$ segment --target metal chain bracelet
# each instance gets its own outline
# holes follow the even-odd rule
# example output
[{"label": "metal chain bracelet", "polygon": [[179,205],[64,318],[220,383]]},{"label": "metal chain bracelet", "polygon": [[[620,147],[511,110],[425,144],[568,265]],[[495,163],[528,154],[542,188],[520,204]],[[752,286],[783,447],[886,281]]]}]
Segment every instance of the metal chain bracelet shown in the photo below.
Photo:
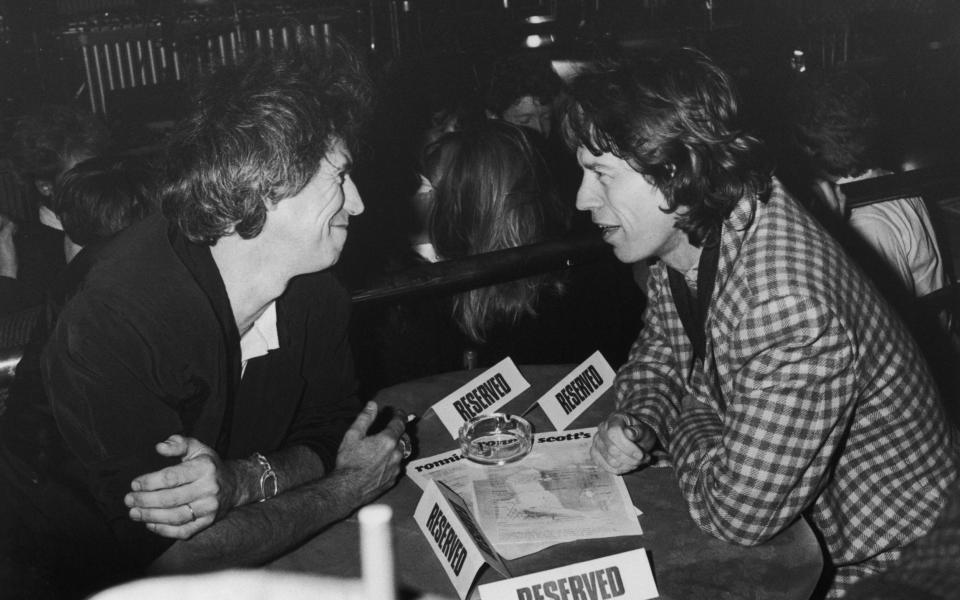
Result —
[{"label": "metal chain bracelet", "polygon": [[262,502],[279,494],[279,483],[277,475],[275,471],[266,457],[256,451],[251,457],[263,468],[259,481],[261,496],[259,501]]}]

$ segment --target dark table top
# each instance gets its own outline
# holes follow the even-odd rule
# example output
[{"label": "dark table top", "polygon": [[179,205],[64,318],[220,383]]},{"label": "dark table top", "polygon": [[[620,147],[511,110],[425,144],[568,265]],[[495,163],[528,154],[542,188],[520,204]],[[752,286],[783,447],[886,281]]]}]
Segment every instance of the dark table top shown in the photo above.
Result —
[{"label": "dark table top", "polygon": [[[512,573],[520,575],[642,547],[647,550],[662,599],[808,599],[822,570],[822,556],[814,534],[802,519],[765,544],[748,548],[725,543],[701,531],[690,517],[671,468],[647,468],[623,477],[633,502],[644,513],[639,517],[644,535],[563,543],[508,563]],[[412,516],[422,491],[406,476],[377,502],[394,508],[393,530],[398,584],[405,590],[456,597],[455,591]],[[428,456],[456,448],[456,444],[433,411],[426,409],[483,371],[477,370],[436,375],[382,390],[375,399],[382,405],[398,406],[421,417],[415,424],[420,457]],[[355,515],[333,526],[292,553],[272,563],[270,568],[349,577],[360,577],[358,522]],[[572,365],[523,366],[519,367],[532,386],[506,406],[502,411],[519,414],[570,371]],[[612,393],[608,392],[567,429],[596,426],[612,408]],[[527,414],[536,431],[549,431],[553,429],[539,407]],[[502,578],[487,566],[479,576],[480,584]]]}]

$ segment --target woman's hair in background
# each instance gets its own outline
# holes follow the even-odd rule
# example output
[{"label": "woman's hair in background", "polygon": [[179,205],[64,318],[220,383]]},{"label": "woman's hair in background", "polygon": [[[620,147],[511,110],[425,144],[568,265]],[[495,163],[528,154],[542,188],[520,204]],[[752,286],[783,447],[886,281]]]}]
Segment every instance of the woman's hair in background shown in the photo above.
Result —
[{"label": "woman's hair in background", "polygon": [[201,82],[193,94],[193,109],[171,134],[161,195],[164,214],[193,242],[210,244],[234,231],[245,239],[259,235],[266,218],[266,201],[275,203],[299,193],[313,177],[335,140],[342,140],[349,149],[355,150],[372,101],[372,88],[358,57],[343,41],[322,47],[305,38],[288,49],[252,52],[237,65],[224,66]]},{"label": "woman's hair in background", "polygon": [[155,211],[151,193],[153,173],[145,161],[136,157],[126,156],[122,157],[96,157],[80,163],[64,174],[54,196],[53,209],[60,219],[65,232],[76,245],[84,246],[109,237],[137,222]]},{"label": "woman's hair in background", "polygon": [[752,195],[764,200],[769,193],[772,164],[767,160],[763,143],[740,129],[738,99],[731,78],[703,54],[693,49],[656,45],[626,56],[602,61],[577,75],[570,87],[570,99],[565,107],[562,131],[567,144],[573,148],[583,146],[596,156],[608,152],[626,161],[665,194],[669,213],[685,206],[686,212],[678,217],[678,226],[697,247],[711,237],[741,197]]},{"label": "woman's hair in background", "polygon": [[[445,259],[453,259],[526,245],[561,237],[569,228],[572,210],[561,203],[555,191],[551,174],[535,139],[521,128],[505,122],[491,120],[475,127],[446,134],[426,149],[423,161],[426,175],[434,187],[434,205],[430,223],[430,237],[438,255]],[[526,314],[534,314],[538,297],[545,285],[561,285],[554,276],[539,276],[472,290],[457,296],[454,303],[454,315],[462,329],[475,341],[482,341],[491,326],[505,321],[514,322]]]}]

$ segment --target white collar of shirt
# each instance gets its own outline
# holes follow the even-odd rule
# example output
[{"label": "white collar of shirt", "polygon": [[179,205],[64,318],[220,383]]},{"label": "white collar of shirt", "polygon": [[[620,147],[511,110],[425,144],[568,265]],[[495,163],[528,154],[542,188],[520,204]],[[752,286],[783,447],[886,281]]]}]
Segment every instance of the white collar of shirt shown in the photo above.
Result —
[{"label": "white collar of shirt", "polygon": [[44,225],[62,231],[63,229],[62,223],[53,211],[45,206],[41,205],[39,208],[38,215],[39,221]]},{"label": "white collar of shirt", "polygon": [[242,372],[245,371],[246,364],[249,360],[265,355],[270,351],[280,348],[277,329],[276,301],[270,303],[261,315],[247,332],[240,338]]}]

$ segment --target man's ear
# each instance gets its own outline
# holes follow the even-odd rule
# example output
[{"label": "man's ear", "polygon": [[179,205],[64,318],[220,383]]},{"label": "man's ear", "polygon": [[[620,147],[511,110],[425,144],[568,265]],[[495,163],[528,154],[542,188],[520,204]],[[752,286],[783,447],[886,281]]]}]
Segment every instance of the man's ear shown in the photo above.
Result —
[{"label": "man's ear", "polygon": [[262,201],[265,207],[268,212],[275,210],[277,208],[279,201],[274,201],[267,197],[263,197]]},{"label": "man's ear", "polygon": [[49,180],[43,179],[35,179],[35,185],[38,192],[43,196],[47,198],[51,198],[53,196],[54,190],[53,182]]}]

